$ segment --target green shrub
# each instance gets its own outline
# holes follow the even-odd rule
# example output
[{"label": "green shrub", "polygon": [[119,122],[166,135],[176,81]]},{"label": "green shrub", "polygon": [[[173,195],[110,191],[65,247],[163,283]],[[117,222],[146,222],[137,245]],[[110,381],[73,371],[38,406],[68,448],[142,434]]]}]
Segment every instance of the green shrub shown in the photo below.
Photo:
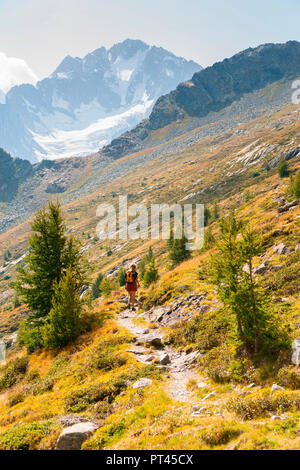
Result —
[{"label": "green shrub", "polygon": [[300,389],[300,377],[292,367],[284,367],[279,370],[277,377],[279,379],[277,380],[280,385],[287,388],[294,390]]},{"label": "green shrub", "polygon": [[51,432],[51,425],[48,423],[35,423],[18,425],[1,434],[0,435],[0,450],[32,450],[36,449],[41,440]]},{"label": "green shrub", "polygon": [[300,170],[298,170],[294,178],[292,179],[291,184],[291,195],[296,198],[300,198]]},{"label": "green shrub", "polygon": [[62,353],[53,361],[48,371],[47,376],[51,378],[57,378],[61,376],[62,375],[66,376],[66,370],[70,365],[70,358],[69,354],[65,353]]},{"label": "green shrub", "polygon": [[161,371],[152,364],[141,367],[137,367],[129,372],[121,374],[110,381],[106,383],[99,383],[75,391],[65,398],[65,407],[67,412],[76,413],[80,412],[86,409],[91,405],[102,401],[106,399],[109,401],[113,401],[115,397],[119,395],[127,386],[128,381],[133,382],[142,377],[161,377]]},{"label": "green shrub", "polygon": [[100,285],[104,277],[102,273],[99,273],[95,281],[92,286],[91,296],[93,300],[94,300],[100,297],[101,294]]},{"label": "green shrub", "polygon": [[24,393],[20,392],[17,393],[12,395],[11,395],[8,400],[8,406],[11,407],[12,407],[24,401],[25,397]]},{"label": "green shrub", "polygon": [[241,430],[233,426],[228,424],[225,422],[221,422],[216,425],[206,429],[201,433],[201,440],[211,447],[218,446],[226,444],[231,440],[235,438],[241,434]]},{"label": "green shrub", "polygon": [[271,396],[265,392],[265,393],[256,397],[249,397],[244,399],[236,398],[229,401],[226,406],[227,410],[235,412],[240,417],[244,420],[249,420],[268,415],[268,413],[281,413],[289,411],[300,411],[300,399],[299,394],[288,393],[286,392],[277,392],[272,396]]},{"label": "green shrub", "polygon": [[65,403],[66,411],[73,413],[77,413],[83,411],[89,406],[100,401],[102,401],[106,398],[114,395],[114,387],[110,384],[99,383],[99,384],[89,386],[73,392],[65,398]]},{"label": "green shrub", "polygon": [[281,178],[288,177],[289,175],[288,163],[287,162],[285,159],[286,158],[281,158],[278,163],[277,168],[278,173],[280,177]]},{"label": "green shrub", "polygon": [[174,290],[174,285],[170,282],[165,282],[159,286],[151,285],[147,293],[146,297],[143,301],[143,307],[145,310],[149,310],[152,306],[162,305],[169,300],[170,300],[173,294]]},{"label": "green shrub", "polygon": [[25,391],[27,395],[34,395],[32,396],[40,395],[47,392],[52,390],[54,386],[54,380],[48,377],[49,378],[45,377],[47,378],[43,379],[37,381],[30,385],[25,388]]},{"label": "green shrub", "polygon": [[37,349],[41,348],[43,344],[42,332],[42,328],[40,324],[36,323],[34,326],[34,319],[29,325],[29,321],[24,320],[20,322],[18,333],[18,343],[22,346],[26,346],[28,352],[31,353]]},{"label": "green shrub", "polygon": [[2,370],[4,374],[0,378],[0,391],[7,389],[11,387],[22,379],[26,373],[28,364],[28,356],[23,356],[12,361],[7,364]]},{"label": "green shrub", "polygon": [[154,257],[147,267],[145,272],[144,275],[144,283],[145,287],[149,287],[150,284],[155,282],[158,280],[159,276],[157,268],[156,269],[155,264]]},{"label": "green shrub", "polygon": [[114,352],[110,350],[105,350],[107,351],[100,352],[94,360],[93,366],[97,368],[97,369],[106,371],[119,367],[123,365],[127,362],[127,359],[123,353],[123,355],[118,352]]}]

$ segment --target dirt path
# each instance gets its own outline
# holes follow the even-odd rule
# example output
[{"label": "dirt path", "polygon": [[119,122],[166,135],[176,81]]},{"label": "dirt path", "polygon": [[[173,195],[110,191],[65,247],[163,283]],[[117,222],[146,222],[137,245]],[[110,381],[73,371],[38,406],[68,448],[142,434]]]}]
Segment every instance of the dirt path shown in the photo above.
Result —
[{"label": "dirt path", "polygon": [[[192,352],[188,354],[184,352],[179,352],[163,344],[164,331],[161,329],[150,330],[142,326],[137,326],[133,321],[137,313],[127,310],[120,314],[118,320],[121,325],[129,330],[136,338],[136,343],[128,352],[134,355],[137,360],[145,364],[151,363],[154,359],[158,358],[168,369],[170,378],[168,385],[169,393],[172,398],[182,402],[193,402],[192,396],[187,389],[188,382],[192,379],[200,382],[200,377],[193,368],[193,364],[198,356],[198,352]],[[153,340],[157,345],[156,349],[145,346],[145,343],[149,344]],[[162,345],[158,345],[161,339]]]}]

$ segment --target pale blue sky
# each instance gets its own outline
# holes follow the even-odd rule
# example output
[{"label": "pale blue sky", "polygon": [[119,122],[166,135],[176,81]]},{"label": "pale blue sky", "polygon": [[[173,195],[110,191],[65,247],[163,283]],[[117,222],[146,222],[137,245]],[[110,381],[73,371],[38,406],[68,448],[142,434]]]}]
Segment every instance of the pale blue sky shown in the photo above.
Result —
[{"label": "pale blue sky", "polygon": [[24,59],[40,79],[49,74],[67,54],[80,57],[102,45],[107,47],[128,37],[141,39],[146,42],[164,47],[177,54],[196,61],[205,67],[248,47],[268,42],[284,42],[290,39],[300,40],[300,0],[110,0],[0,0],[0,51],[7,55]]}]

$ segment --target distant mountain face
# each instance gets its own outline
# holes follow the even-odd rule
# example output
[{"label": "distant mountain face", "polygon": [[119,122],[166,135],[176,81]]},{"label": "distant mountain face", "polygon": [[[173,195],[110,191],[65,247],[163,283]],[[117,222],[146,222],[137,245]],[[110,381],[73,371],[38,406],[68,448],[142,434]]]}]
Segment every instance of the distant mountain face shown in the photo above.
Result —
[{"label": "distant mountain face", "polygon": [[181,120],[185,117],[200,118],[205,116],[212,112],[218,112],[238,100],[244,95],[264,88],[284,78],[291,79],[300,77],[300,42],[290,41],[284,44],[266,44],[253,49],[251,48],[239,53],[232,57],[194,74],[191,80],[179,84],[175,90],[159,98],[154,106],[149,118],[138,125],[132,130],[113,140],[110,145],[106,146],[102,149],[102,154],[116,158],[141,149],[152,131],[162,128],[170,124]]},{"label": "distant mountain face", "polygon": [[158,98],[176,87],[178,83],[189,78],[195,72],[200,70],[201,66],[192,61],[177,57],[164,49],[148,45],[138,40],[127,40],[107,50],[103,47],[89,54],[82,59],[67,56],[50,77],[38,82],[36,86],[24,85],[15,87],[6,94],[6,104],[0,104],[0,145],[13,155],[35,162],[43,158],[52,159],[60,157],[75,156],[91,153],[108,143],[115,137],[134,126],[150,114],[153,105]]},{"label": "distant mountain face", "polygon": [[23,159],[13,158],[6,152],[0,148],[0,202],[8,202],[13,199],[17,192],[19,184],[32,174],[32,165],[27,161],[21,160]]}]

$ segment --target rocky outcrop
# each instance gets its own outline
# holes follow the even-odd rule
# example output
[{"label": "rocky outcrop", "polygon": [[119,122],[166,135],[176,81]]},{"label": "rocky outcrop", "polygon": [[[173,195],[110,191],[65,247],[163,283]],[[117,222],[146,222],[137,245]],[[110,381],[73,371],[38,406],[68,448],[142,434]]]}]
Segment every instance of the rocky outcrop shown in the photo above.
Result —
[{"label": "rocky outcrop", "polygon": [[0,148],[0,202],[8,202],[12,200],[17,193],[18,189],[20,183],[24,181],[32,174],[33,170],[32,165],[27,161],[22,160],[17,158],[13,158],[6,152]]},{"label": "rocky outcrop", "polygon": [[286,212],[300,204],[300,199],[297,199],[289,203],[284,204],[284,205],[279,207],[278,209],[278,213],[282,213]]},{"label": "rocky outcrop", "polygon": [[158,323],[163,326],[170,326],[181,321],[186,321],[192,318],[195,313],[203,314],[210,309],[210,305],[202,303],[205,300],[206,294],[192,294],[187,296],[178,298],[172,302],[168,305],[160,307],[153,307],[149,310],[143,313],[142,315],[144,319],[152,323]]},{"label": "rocky outcrop", "polygon": [[[286,77],[291,78],[300,76],[300,43],[296,41],[290,41],[284,44],[268,44],[260,46],[254,49],[250,48],[225,60],[194,74],[191,80],[182,83],[172,92],[159,98],[156,103],[149,117],[131,131],[127,132],[117,139],[112,140],[111,144],[102,149],[102,153],[114,158],[118,158],[141,149],[151,132],[181,120],[186,116],[202,118],[212,111],[217,112],[243,97],[244,95],[263,88]],[[294,154],[298,149],[293,149],[293,153],[286,158],[293,158]]]},{"label": "rocky outcrop", "polygon": [[148,378],[141,378],[133,384],[132,383],[132,388],[137,389],[143,389],[147,387],[152,385],[152,380]]},{"label": "rocky outcrop", "polygon": [[281,244],[275,245],[272,247],[275,254],[281,255],[285,255],[290,253],[291,251],[291,249],[287,247],[284,243],[279,243]]}]

